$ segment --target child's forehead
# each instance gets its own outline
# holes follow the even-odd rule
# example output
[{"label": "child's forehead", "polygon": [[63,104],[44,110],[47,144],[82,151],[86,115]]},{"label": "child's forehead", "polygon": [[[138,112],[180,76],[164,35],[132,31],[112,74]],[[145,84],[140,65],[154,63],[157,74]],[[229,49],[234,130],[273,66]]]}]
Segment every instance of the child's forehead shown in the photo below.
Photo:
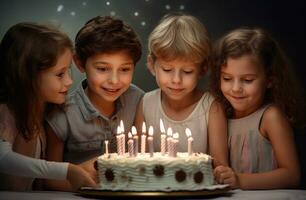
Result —
[{"label": "child's forehead", "polygon": [[108,52],[98,52],[88,57],[89,60],[99,60],[103,59],[106,60],[110,59],[110,60],[114,59],[118,59],[119,58],[125,60],[129,60],[133,61],[133,58],[128,51],[122,50],[118,51]]},{"label": "child's forehead", "polygon": [[177,57],[179,58],[157,58],[156,61],[161,64],[170,65],[179,65],[194,66],[198,66],[199,64],[195,62],[191,59],[187,58],[181,58]]}]

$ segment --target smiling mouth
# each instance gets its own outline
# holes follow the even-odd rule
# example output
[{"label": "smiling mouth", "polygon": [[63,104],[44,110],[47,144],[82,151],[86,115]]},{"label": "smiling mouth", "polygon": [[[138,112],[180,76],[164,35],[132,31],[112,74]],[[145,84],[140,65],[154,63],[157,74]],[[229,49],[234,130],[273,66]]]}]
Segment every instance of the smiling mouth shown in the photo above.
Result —
[{"label": "smiling mouth", "polygon": [[119,89],[113,89],[107,88],[103,88],[104,90],[110,93],[115,93],[121,90]]}]

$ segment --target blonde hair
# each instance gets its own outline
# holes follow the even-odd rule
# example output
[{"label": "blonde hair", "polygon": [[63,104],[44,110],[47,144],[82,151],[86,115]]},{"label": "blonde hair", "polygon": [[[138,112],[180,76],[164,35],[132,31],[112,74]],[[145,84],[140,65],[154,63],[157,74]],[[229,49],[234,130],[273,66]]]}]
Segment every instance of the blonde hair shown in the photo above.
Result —
[{"label": "blonde hair", "polygon": [[208,65],[210,55],[211,51],[211,44],[209,36],[207,31],[203,24],[196,18],[190,15],[182,14],[171,14],[163,17],[159,23],[154,29],[149,36],[148,45],[149,55],[154,59],[159,58],[167,60],[173,60],[179,57],[183,59],[191,60],[195,63],[199,64],[202,66]]}]

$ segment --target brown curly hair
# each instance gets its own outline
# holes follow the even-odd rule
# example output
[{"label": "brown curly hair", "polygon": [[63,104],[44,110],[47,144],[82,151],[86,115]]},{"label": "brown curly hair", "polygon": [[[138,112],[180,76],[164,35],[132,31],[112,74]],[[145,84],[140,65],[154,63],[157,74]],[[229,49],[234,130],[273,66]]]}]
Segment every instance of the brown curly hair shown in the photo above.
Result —
[{"label": "brown curly hair", "polygon": [[213,65],[210,77],[209,84],[211,93],[224,105],[228,117],[232,117],[233,113],[233,108],[223,95],[220,86],[221,80],[220,76],[221,72],[221,68],[225,66],[228,58],[238,58],[247,55],[251,55],[257,58],[264,68],[266,75],[272,78],[272,87],[267,89],[265,96],[264,103],[272,103],[279,106],[287,116],[292,125],[299,125],[304,124],[303,119],[305,105],[303,101],[303,96],[304,96],[297,78],[294,73],[291,65],[288,59],[279,45],[267,32],[259,28],[240,28],[230,32],[219,40],[216,43],[213,50]]}]

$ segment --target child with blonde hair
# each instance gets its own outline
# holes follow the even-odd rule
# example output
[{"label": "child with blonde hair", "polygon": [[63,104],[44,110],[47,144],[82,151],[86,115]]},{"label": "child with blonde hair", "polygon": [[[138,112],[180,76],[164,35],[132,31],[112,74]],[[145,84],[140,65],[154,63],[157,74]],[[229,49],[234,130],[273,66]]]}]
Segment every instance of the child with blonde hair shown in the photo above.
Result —
[{"label": "child with blonde hair", "polygon": [[66,34],[62,33],[53,27],[31,23],[20,23],[11,27],[4,36],[0,45],[0,66],[1,70],[0,99],[0,175],[1,179],[0,190],[31,190],[37,182],[34,178],[56,179],[63,180],[67,179],[74,190],[82,186],[96,186],[94,181],[87,172],[77,165],[67,163],[49,162],[44,160],[46,152],[46,136],[44,126],[44,116],[46,115],[57,106],[64,103],[69,88],[72,83],[69,72],[72,59],[72,42]]},{"label": "child with blonde hair", "polygon": [[265,31],[257,28],[253,29],[241,28],[232,31],[220,39],[215,48],[215,60],[216,62],[212,71],[211,82],[211,90],[215,95],[219,101],[223,102],[226,109],[229,120],[228,125],[228,142],[230,154],[230,164],[231,168],[222,166],[216,168],[215,173],[217,180],[222,183],[230,184],[231,187],[245,189],[263,189],[286,188],[298,186],[300,178],[300,171],[293,134],[292,126],[298,122],[299,108],[301,102],[298,97],[300,92],[296,86],[296,80],[292,74],[289,64],[284,54],[275,40]]},{"label": "child with blonde hair", "polygon": [[183,152],[187,152],[187,137],[185,133],[186,128],[190,129],[194,140],[194,144],[193,148],[194,152],[208,153],[213,156],[214,160],[222,164],[227,165],[227,161],[226,134],[227,130],[225,114],[220,104],[216,102],[211,94],[200,89],[198,82],[207,72],[210,66],[211,45],[209,36],[207,31],[203,24],[196,18],[190,15],[182,14],[171,14],[165,16],[150,34],[148,43],[149,53],[147,60],[148,67],[153,76],[155,76],[159,88],[155,90],[145,94],[138,108],[137,115],[135,122],[140,132],[143,120],[147,126],[153,126],[156,130],[153,135],[154,139],[154,151],[160,151],[160,119],[163,121],[165,128],[172,128],[174,132],[179,133],[179,140],[178,151]]}]

